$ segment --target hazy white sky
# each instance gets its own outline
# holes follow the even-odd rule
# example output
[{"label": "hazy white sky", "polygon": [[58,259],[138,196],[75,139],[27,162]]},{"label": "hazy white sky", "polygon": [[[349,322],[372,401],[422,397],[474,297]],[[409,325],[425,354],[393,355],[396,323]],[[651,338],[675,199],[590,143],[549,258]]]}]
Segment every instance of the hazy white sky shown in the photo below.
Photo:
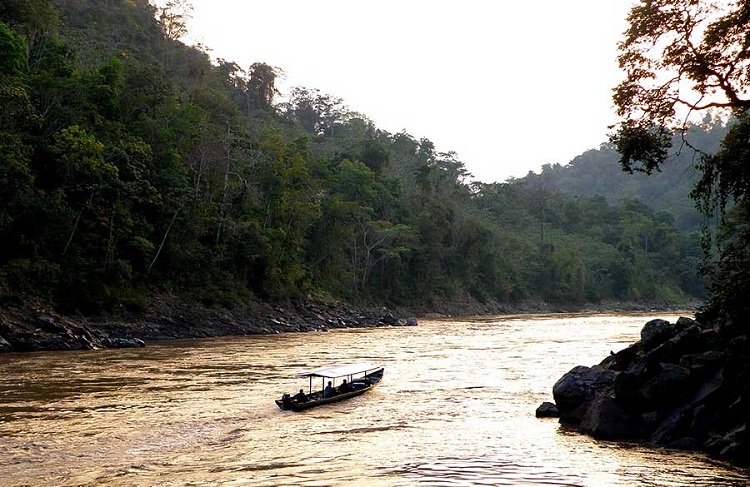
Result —
[{"label": "hazy white sky", "polygon": [[616,121],[610,92],[622,77],[616,67],[616,45],[627,25],[625,19],[633,0],[383,0],[373,1],[351,0],[194,0],[189,42],[198,41],[210,48],[212,56],[231,60],[246,68],[258,61],[283,69],[282,91],[302,85],[343,99],[348,107],[369,117],[379,128],[395,133],[404,130],[416,138],[428,137],[440,151],[454,150],[477,180],[485,182],[503,181],[510,177],[521,177],[547,163],[567,163],[575,156],[607,140],[608,126]]}]

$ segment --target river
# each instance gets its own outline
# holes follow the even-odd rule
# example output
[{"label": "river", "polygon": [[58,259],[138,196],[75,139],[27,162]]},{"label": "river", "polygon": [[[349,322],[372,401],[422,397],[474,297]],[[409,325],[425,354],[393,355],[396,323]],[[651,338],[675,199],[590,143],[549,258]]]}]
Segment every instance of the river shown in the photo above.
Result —
[{"label": "river", "polygon": [[[536,419],[533,412],[542,401],[551,400],[552,384],[575,365],[592,365],[636,340],[644,323],[656,315],[602,316],[531,316],[449,320],[422,320],[417,327],[338,330],[323,332],[153,343],[142,349],[59,352],[0,355],[0,486],[327,486],[331,485],[396,486],[583,486],[587,487],[742,486],[750,484],[750,473],[724,467],[699,454],[666,451],[633,444],[599,442],[562,428],[554,419]],[[386,368],[384,380],[378,388],[360,397],[300,413],[278,411],[272,399],[307,385],[294,375],[301,370],[348,361],[380,362]],[[658,315],[674,322],[676,316]]]}]

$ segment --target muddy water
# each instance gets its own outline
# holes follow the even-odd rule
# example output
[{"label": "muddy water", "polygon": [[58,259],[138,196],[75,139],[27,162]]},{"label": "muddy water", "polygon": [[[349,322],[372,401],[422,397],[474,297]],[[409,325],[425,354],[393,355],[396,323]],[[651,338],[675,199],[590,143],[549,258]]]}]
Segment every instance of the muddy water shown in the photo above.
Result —
[{"label": "muddy water", "polygon": [[[700,455],[595,441],[563,429],[556,421],[535,419],[534,410],[543,400],[551,400],[551,387],[557,379],[575,365],[591,365],[635,340],[643,324],[653,316],[529,316],[467,320],[423,320],[418,327],[351,330],[255,337],[243,337],[151,344],[146,349],[0,355],[0,486],[265,486],[288,485],[459,486],[482,485],[544,486],[744,486],[750,484],[749,474],[720,466]],[[272,399],[308,384],[293,377],[296,371],[346,361],[379,362],[387,367],[383,382],[376,390],[351,400],[300,413],[280,412]]]}]

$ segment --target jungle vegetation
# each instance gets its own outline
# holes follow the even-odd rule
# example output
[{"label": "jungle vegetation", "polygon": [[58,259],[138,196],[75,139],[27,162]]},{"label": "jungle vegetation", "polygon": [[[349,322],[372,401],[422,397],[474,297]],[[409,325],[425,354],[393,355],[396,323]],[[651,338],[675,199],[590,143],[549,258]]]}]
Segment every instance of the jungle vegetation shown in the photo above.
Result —
[{"label": "jungle vegetation", "polygon": [[[620,45],[619,65],[626,72],[626,79],[614,90],[614,101],[622,120],[612,138],[612,143],[621,155],[621,164],[624,171],[651,174],[661,170],[670,163],[668,155],[676,140],[682,146],[691,146],[699,152],[698,177],[691,194],[704,216],[718,215],[719,227],[704,225],[703,242],[708,257],[707,268],[711,281],[711,293],[708,305],[700,312],[701,319],[712,320],[719,319],[726,323],[744,323],[750,306],[747,299],[750,287],[750,167],[748,160],[750,145],[750,95],[750,3],[737,1],[642,0],[631,9],[628,20],[630,25]],[[697,114],[709,114],[717,109],[732,113],[734,121],[721,141],[717,151],[702,151],[694,145],[688,121]]]},{"label": "jungle vegetation", "polygon": [[[686,219],[687,197],[639,193],[640,182],[611,186],[586,184],[587,179],[617,166],[615,149],[627,151],[622,138],[581,155],[568,166],[548,166],[540,173],[500,183],[475,182],[456,153],[437,151],[432,140],[381,130],[365,115],[349,111],[343,100],[310,87],[297,87],[282,100],[275,85],[281,70],[260,61],[245,67],[224,59],[212,60],[206,51],[180,42],[185,26],[180,1],[158,9],[145,0],[4,0],[0,6],[0,290],[3,299],[43,299],[65,309],[89,312],[121,308],[143,310],[153,295],[168,294],[214,306],[231,306],[244,300],[284,301],[313,294],[365,304],[418,306],[468,296],[480,302],[511,304],[529,300],[569,304],[595,303],[608,300],[682,303],[705,298],[705,280],[697,273],[703,258],[699,225]],[[727,136],[718,157],[700,162],[704,177],[730,163],[736,147]],[[709,122],[690,129],[705,136],[706,152],[716,147],[728,128]],[[674,176],[694,171],[695,159],[674,156]],[[733,186],[722,192],[742,201],[744,187]],[[732,134],[748,124],[742,115]],[[748,214],[737,204],[736,218]],[[502,146],[497,148],[498,165],[503,159]],[[578,183],[596,192],[573,189]]]}]

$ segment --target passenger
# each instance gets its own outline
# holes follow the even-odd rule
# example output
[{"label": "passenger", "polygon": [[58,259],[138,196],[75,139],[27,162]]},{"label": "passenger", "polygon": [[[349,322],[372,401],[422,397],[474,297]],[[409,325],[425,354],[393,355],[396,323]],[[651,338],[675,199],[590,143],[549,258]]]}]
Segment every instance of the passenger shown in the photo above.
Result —
[{"label": "passenger", "polygon": [[332,385],[332,381],[329,381],[323,392],[323,396],[324,398],[331,397],[335,395],[335,391]]},{"label": "passenger", "polygon": [[292,398],[298,403],[305,402],[309,399],[308,398],[306,394],[305,394],[303,389],[300,389],[298,393]]},{"label": "passenger", "polygon": [[339,388],[339,392],[342,393],[349,392],[351,389],[350,384],[346,382],[348,381],[345,378]]}]

